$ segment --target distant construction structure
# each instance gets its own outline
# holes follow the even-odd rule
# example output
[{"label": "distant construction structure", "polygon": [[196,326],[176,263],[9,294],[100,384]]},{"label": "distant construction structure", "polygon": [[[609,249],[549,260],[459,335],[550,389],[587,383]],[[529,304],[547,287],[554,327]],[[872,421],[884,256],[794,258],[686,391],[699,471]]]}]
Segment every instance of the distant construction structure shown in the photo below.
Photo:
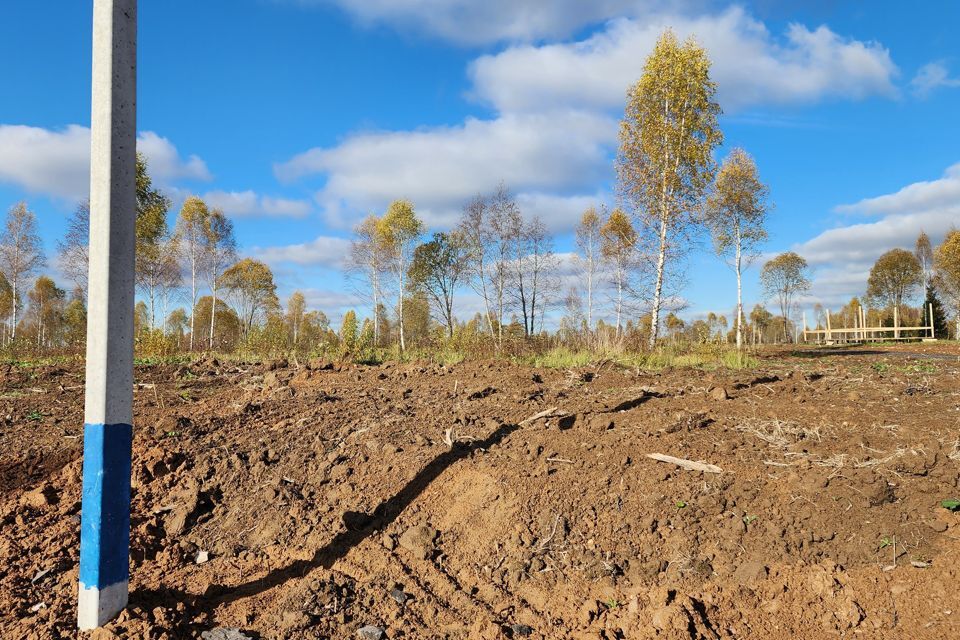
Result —
[{"label": "distant construction structure", "polygon": [[926,315],[928,324],[923,326],[901,326],[898,307],[894,307],[893,326],[867,326],[868,311],[861,306],[854,315],[854,327],[831,328],[831,312],[825,308],[825,328],[808,328],[806,314],[803,314],[803,341],[829,345],[833,344],[875,342],[896,340],[911,341],[936,341],[934,326],[933,305],[929,303]]}]

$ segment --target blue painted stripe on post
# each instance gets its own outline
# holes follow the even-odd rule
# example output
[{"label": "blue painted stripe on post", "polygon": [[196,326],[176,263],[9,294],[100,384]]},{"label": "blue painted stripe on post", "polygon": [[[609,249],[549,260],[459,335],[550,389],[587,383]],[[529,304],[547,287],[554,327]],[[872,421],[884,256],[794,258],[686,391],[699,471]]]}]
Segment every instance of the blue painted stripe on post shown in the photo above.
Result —
[{"label": "blue painted stripe on post", "polygon": [[132,426],[128,424],[86,424],[84,430],[83,486],[82,493],[80,564],[79,580],[83,586],[101,588],[129,580],[130,487],[132,440]]}]

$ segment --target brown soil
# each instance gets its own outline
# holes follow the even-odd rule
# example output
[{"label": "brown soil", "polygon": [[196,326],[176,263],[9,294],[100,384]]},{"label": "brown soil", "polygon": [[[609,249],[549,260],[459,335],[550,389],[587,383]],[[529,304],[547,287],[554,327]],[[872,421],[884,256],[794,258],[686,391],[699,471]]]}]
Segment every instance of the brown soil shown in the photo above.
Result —
[{"label": "brown soil", "polygon": [[[957,553],[960,518],[939,504],[960,494],[960,362],[915,357],[886,348],[865,354],[768,354],[752,372],[666,371],[648,374],[607,365],[570,371],[536,370],[502,363],[326,368],[293,364],[239,365],[206,360],[188,367],[148,366],[137,371],[130,607],[95,638],[196,638],[214,628],[237,628],[252,638],[355,638],[366,624],[384,629],[384,638],[765,638],[960,638]],[[0,374],[0,638],[73,638],[80,512],[82,371],[79,366],[29,369],[3,366]],[[652,452],[719,465],[720,474],[689,471],[645,457]],[[525,419],[556,407],[549,417]]]}]

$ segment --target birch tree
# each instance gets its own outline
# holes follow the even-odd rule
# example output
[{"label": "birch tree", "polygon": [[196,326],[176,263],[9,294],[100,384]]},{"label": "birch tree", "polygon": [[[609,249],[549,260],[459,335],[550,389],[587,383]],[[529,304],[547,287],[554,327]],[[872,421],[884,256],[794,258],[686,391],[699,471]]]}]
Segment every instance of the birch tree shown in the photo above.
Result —
[{"label": "birch tree", "polygon": [[435,316],[446,329],[448,338],[453,338],[455,323],[453,308],[454,294],[465,274],[466,248],[464,240],[458,232],[446,233],[441,232],[434,234],[430,241],[420,245],[415,249],[409,275],[413,287],[425,292]]},{"label": "birch tree", "polygon": [[203,275],[203,269],[205,265],[204,254],[207,249],[207,237],[209,233],[210,217],[210,212],[205,202],[197,196],[190,196],[184,202],[181,208],[177,222],[175,234],[179,242],[180,254],[186,263],[186,268],[190,275],[190,303],[189,350],[193,351],[194,347],[195,325],[195,313],[199,292],[199,282]]},{"label": "birch tree", "polygon": [[619,192],[631,208],[644,233],[651,234],[656,253],[656,267],[651,309],[650,348],[655,345],[659,327],[664,282],[672,247],[682,248],[685,234],[695,223],[694,215],[714,174],[713,150],[723,139],[717,120],[721,110],[715,99],[716,86],[709,76],[710,62],[705,50],[691,38],[681,44],[672,31],[668,30],[660,36],[653,51],[646,61],[641,79],[629,89],[625,114],[620,126],[619,137],[620,145],[616,164]]},{"label": "birch tree", "polygon": [[213,350],[215,343],[215,326],[217,307],[218,284],[222,273],[236,258],[236,243],[232,223],[218,207],[209,211],[209,222],[206,227],[203,239],[203,271],[206,276],[208,285],[211,291],[210,319],[208,348]]},{"label": "birch tree", "polygon": [[758,257],[760,245],[768,238],[765,225],[768,212],[771,207],[768,201],[769,188],[761,181],[753,158],[744,149],[734,148],[724,161],[718,173],[712,190],[706,201],[706,220],[710,229],[716,253],[735,270],[737,285],[736,329],[736,346],[741,350],[743,343],[743,326],[745,322],[742,297],[742,270]]},{"label": "birch tree", "polygon": [[629,285],[629,274],[636,264],[636,251],[638,239],[638,235],[628,216],[619,208],[615,208],[612,212],[600,230],[600,249],[602,258],[609,265],[612,278],[612,284],[615,295],[614,299],[615,323],[615,334],[618,340],[622,337],[624,298]]},{"label": "birch tree", "polygon": [[21,293],[28,280],[46,263],[37,229],[36,216],[27,206],[25,202],[19,202],[9,210],[3,234],[0,238],[0,270],[11,287],[10,340],[15,340],[18,321],[17,315],[21,302]]},{"label": "birch tree", "polygon": [[401,351],[407,350],[404,332],[404,300],[408,282],[408,270],[413,258],[413,254],[417,241],[423,232],[423,224],[417,217],[412,203],[406,200],[395,200],[377,224],[378,238],[383,247],[387,270],[391,274],[396,293],[399,337]]},{"label": "birch tree", "polygon": [[785,341],[789,341],[788,323],[793,307],[794,300],[797,295],[810,290],[810,282],[807,276],[808,265],[805,259],[794,252],[785,252],[765,263],[761,271],[760,277],[761,285],[768,297],[777,299],[779,304],[783,321],[783,333]]},{"label": "birch tree", "polygon": [[57,242],[59,268],[64,275],[74,286],[74,291],[79,293],[80,297],[85,301],[88,287],[89,251],[89,202],[86,201],[77,206],[67,222],[67,231],[63,239]]},{"label": "birch tree", "polygon": [[586,282],[586,320],[588,333],[593,331],[593,315],[595,280],[600,266],[601,258],[600,253],[602,220],[595,207],[589,207],[583,214],[575,230],[575,241],[580,252],[577,258],[583,272]]},{"label": "birch tree", "polygon": [[382,330],[379,314],[375,311],[380,307],[383,297],[383,279],[386,268],[386,259],[385,248],[378,230],[379,218],[371,214],[355,227],[347,263],[347,275],[358,275],[364,286],[358,288],[358,292],[366,297],[368,291],[374,307],[373,322],[374,344],[380,347]]},{"label": "birch tree", "polygon": [[457,230],[463,239],[467,253],[465,265],[472,288],[483,300],[486,324],[490,335],[494,334],[491,309],[491,302],[488,286],[488,269],[490,265],[490,254],[493,241],[490,226],[490,213],[487,198],[477,194],[465,207]]},{"label": "birch tree", "polygon": [[298,346],[306,308],[306,303],[304,295],[299,291],[295,291],[289,298],[287,304],[287,322],[290,328],[292,341],[292,346],[295,351]]},{"label": "birch tree", "polygon": [[517,241],[519,210],[505,186],[501,185],[489,201],[488,226],[490,230],[490,265],[487,271],[488,284],[494,308],[497,327],[497,344],[502,345],[504,320],[507,298],[507,289],[510,272],[510,263],[514,256],[514,247]]},{"label": "birch tree", "polygon": [[164,235],[140,246],[137,258],[138,267],[137,286],[147,299],[149,329],[156,329],[157,307],[161,310],[160,317],[165,319],[167,303],[172,292],[180,286],[182,278],[179,262],[179,247],[177,238]]}]

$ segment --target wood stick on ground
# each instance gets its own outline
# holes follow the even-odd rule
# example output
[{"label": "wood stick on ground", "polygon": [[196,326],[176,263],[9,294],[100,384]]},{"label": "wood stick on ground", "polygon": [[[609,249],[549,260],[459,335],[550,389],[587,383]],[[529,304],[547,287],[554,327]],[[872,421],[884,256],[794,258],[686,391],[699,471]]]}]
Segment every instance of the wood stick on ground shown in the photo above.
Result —
[{"label": "wood stick on ground", "polygon": [[647,457],[661,462],[672,463],[684,469],[694,471],[699,471],[709,473],[722,473],[723,471],[720,467],[711,464],[698,462],[658,453],[650,453]]},{"label": "wood stick on ground", "polygon": [[556,416],[560,417],[568,415],[565,411],[561,411],[556,407],[552,407],[532,415],[526,418],[519,423],[519,426],[524,426],[539,419],[552,417]]}]

